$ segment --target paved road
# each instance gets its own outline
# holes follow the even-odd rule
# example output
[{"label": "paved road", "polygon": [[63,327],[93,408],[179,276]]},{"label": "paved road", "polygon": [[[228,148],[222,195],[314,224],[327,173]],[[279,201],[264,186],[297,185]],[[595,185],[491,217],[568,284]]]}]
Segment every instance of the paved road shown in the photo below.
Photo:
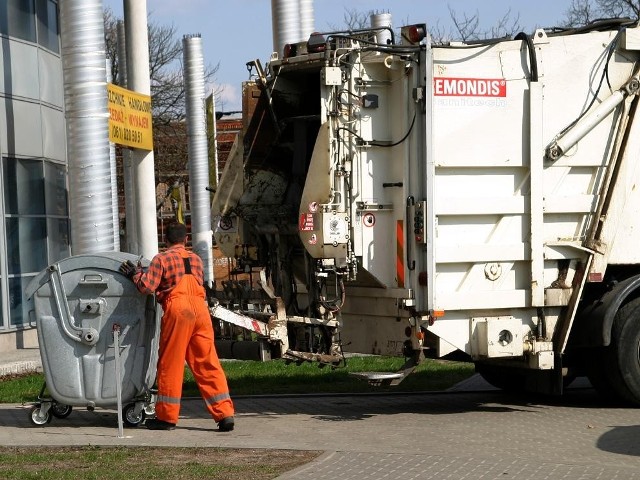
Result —
[{"label": "paved road", "polygon": [[605,406],[590,388],[572,390],[560,401],[532,401],[494,391],[393,395],[236,398],[237,430],[229,433],[218,433],[211,419],[207,418],[201,400],[185,400],[178,429],[170,432],[153,432],[142,428],[125,430],[124,438],[118,438],[117,416],[114,411],[97,409],[92,413],[77,408],[66,420],[55,419],[45,427],[33,427],[28,419],[29,406],[0,405],[0,445],[90,445],[207,446],[223,447],[321,450],[326,452],[314,462],[281,476],[281,480],[440,479],[640,479],[640,410]]}]

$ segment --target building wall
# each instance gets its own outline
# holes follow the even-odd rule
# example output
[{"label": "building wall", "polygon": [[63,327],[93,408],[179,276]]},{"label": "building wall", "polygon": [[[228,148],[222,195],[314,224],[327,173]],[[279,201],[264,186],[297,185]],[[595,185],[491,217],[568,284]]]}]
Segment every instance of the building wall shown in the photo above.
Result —
[{"label": "building wall", "polygon": [[69,240],[68,191],[63,98],[62,67],[60,52],[57,0],[0,0],[0,335],[6,336],[0,343],[0,351],[6,350],[12,341],[17,349],[33,344],[34,332],[29,331],[34,325],[33,302],[24,297],[24,290],[31,278],[50,264],[70,255]]}]

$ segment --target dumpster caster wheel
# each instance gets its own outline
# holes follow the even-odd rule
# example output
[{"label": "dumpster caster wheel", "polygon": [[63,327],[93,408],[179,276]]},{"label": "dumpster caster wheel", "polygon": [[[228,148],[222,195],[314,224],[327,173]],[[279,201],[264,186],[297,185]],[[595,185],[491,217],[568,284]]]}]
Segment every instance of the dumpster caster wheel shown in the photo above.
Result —
[{"label": "dumpster caster wheel", "polygon": [[67,405],[54,402],[51,408],[51,412],[53,416],[59,419],[63,419],[69,416],[72,412],[72,406]]},{"label": "dumpster caster wheel", "polygon": [[52,417],[50,409],[45,412],[47,413],[43,413],[41,405],[38,404],[33,406],[30,410],[30,419],[33,424],[39,426],[45,425],[51,422]]},{"label": "dumpster caster wheel", "polygon": [[143,408],[140,412],[136,414],[135,410],[136,404],[132,403],[124,407],[123,412],[123,420],[125,424],[129,427],[138,427],[144,420],[146,416]]}]

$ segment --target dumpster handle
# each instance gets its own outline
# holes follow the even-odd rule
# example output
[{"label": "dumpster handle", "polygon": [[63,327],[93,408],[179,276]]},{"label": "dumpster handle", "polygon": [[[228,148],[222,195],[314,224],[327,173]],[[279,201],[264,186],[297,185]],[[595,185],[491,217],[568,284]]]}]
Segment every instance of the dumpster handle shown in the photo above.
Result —
[{"label": "dumpster handle", "polygon": [[99,333],[93,328],[80,328],[74,325],[74,320],[70,312],[67,300],[61,273],[57,264],[53,264],[49,268],[50,279],[54,297],[60,318],[62,328],[65,334],[74,341],[83,343],[91,346],[96,344],[99,339]]}]

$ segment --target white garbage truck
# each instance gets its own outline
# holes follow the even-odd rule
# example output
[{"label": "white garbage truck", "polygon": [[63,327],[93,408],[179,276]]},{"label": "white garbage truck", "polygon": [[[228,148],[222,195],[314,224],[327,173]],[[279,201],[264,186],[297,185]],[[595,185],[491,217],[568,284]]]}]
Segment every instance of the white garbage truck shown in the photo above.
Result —
[{"label": "white garbage truck", "polygon": [[432,43],[425,25],[312,34],[310,39],[273,54],[264,68],[258,59],[247,64],[253,78],[243,85],[243,129],[217,185],[213,206],[216,243],[250,280],[228,282],[218,291],[213,315],[244,326],[269,343],[277,358],[338,364],[344,351],[403,356],[408,360],[400,372],[370,378],[397,384],[424,356],[468,359],[491,384],[507,389],[560,393],[574,376],[586,374],[598,391],[629,402],[640,403],[640,118],[636,118],[640,88],[640,27],[630,19],[610,19],[573,29],[541,29],[509,39]]}]

